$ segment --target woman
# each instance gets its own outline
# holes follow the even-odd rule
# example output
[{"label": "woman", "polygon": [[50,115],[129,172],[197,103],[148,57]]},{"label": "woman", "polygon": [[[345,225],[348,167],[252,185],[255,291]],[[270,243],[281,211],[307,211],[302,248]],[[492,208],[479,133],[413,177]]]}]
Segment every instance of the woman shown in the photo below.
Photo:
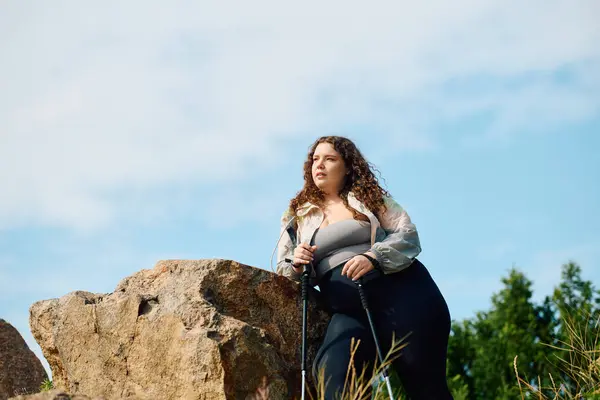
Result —
[{"label": "woman", "polygon": [[[304,187],[290,203],[281,220],[282,236],[278,246],[277,273],[299,281],[304,264],[313,264],[311,282],[318,285],[324,300],[332,315],[325,337],[314,362],[313,375],[323,368],[326,385],[326,399],[334,399],[344,386],[349,363],[352,338],[359,339],[360,344],[353,360],[359,376],[363,368],[372,368],[376,355],[372,334],[357,291],[356,280],[363,277],[371,311],[383,353],[387,354],[392,344],[393,335],[397,339],[407,337],[406,345],[392,365],[402,381],[405,390],[411,399],[452,399],[446,383],[446,357],[450,323],[450,316],[445,300],[425,267],[415,258],[421,251],[418,234],[408,215],[378,183],[368,163],[351,140],[337,135],[318,138],[311,147],[304,165]],[[283,232],[289,224],[295,228],[298,245],[294,245],[290,237]],[[369,377],[372,370],[367,369],[365,376]]]}]

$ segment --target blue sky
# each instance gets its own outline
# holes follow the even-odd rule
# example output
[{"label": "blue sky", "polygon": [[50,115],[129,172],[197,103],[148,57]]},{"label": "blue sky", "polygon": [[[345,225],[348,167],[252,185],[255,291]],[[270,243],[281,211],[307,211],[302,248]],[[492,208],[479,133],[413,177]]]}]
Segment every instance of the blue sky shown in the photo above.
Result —
[{"label": "blue sky", "polygon": [[120,280],[163,259],[224,258],[267,269],[278,234],[280,214],[302,184],[302,163],[309,145],[320,135],[339,134],[352,138],[385,179],[384,185],[407,210],[421,233],[422,259],[446,296],[453,319],[467,318],[488,307],[490,298],[511,266],[521,268],[534,282],[536,300],[549,293],[560,278],[560,265],[570,260],[581,263],[585,278],[600,282],[600,185],[600,138],[600,28],[596,21],[600,8],[596,1],[460,2],[374,2],[367,7],[360,2],[305,3],[293,10],[271,1],[227,6],[208,3],[103,3],[90,10],[75,2],[58,2],[50,6],[16,1],[4,5],[0,18],[1,49],[0,122],[0,316],[16,326],[39,357],[41,353],[28,328],[28,307],[36,301],[62,296],[72,291],[111,292]]}]

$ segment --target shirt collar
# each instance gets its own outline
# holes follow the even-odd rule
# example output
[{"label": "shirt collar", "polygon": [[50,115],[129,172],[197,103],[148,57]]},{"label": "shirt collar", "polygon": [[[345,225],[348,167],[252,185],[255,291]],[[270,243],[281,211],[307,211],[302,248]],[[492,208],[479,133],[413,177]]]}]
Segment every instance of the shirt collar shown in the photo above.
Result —
[{"label": "shirt collar", "polygon": [[[307,214],[311,209],[319,207],[313,203],[310,202],[310,201],[306,201],[308,202],[303,203],[298,209],[296,213],[299,216],[303,216]],[[348,194],[348,201],[351,206],[355,207],[360,205],[361,204],[356,198],[353,192],[351,190]]]}]

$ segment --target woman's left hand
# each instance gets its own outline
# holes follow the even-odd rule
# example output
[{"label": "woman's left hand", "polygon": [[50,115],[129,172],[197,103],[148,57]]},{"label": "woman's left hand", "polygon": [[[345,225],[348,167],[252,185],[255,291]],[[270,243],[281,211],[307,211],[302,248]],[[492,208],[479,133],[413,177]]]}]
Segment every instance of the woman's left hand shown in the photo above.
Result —
[{"label": "woman's left hand", "polygon": [[347,261],[342,270],[341,274],[344,275],[353,280],[356,280],[375,268],[369,259],[360,255],[358,255]]}]

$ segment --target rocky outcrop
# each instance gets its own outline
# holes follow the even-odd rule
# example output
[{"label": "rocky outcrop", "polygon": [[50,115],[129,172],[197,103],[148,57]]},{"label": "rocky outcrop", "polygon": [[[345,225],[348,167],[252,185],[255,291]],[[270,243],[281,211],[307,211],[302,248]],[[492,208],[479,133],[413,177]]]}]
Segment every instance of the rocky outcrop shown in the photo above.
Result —
[{"label": "rocky outcrop", "polygon": [[71,395],[61,390],[55,389],[44,392],[28,395],[20,395],[12,398],[9,400],[105,400],[102,398],[91,398],[85,395]]},{"label": "rocky outcrop", "polygon": [[[244,399],[256,392],[265,376],[269,382],[269,399],[287,399],[297,395],[300,386],[301,306],[299,284],[267,271],[226,260],[201,260],[197,261],[160,261],[152,270],[143,270],[121,281],[113,293],[99,294],[77,291],[60,298],[34,303],[30,309],[30,327],[52,370],[54,387],[75,394],[84,394],[114,399]],[[311,306],[309,314],[309,360],[313,357],[326,326],[326,313]]]},{"label": "rocky outcrop", "polygon": [[9,323],[0,318],[0,400],[4,400],[16,395],[28,393],[34,393],[38,392],[47,375],[40,361],[28,347],[25,341],[19,332]]}]

